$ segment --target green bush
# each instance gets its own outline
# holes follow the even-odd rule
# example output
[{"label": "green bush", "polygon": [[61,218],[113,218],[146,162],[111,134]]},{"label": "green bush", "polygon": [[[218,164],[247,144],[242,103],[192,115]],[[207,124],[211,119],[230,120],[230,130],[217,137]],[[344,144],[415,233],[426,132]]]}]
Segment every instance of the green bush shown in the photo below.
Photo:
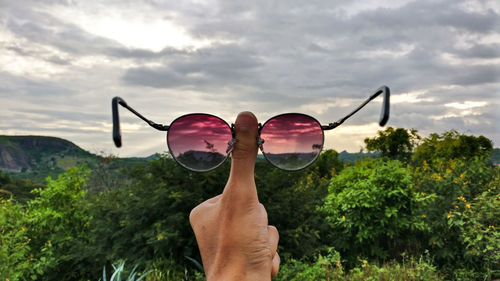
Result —
[{"label": "green bush", "polygon": [[497,179],[491,183],[488,189],[469,202],[463,197],[458,197],[455,203],[455,209],[448,215],[448,224],[450,228],[458,228],[461,244],[465,246],[464,259],[472,261],[473,269],[477,274],[475,279],[486,280],[490,280],[493,278],[500,278],[500,192],[499,185],[500,179],[497,175]]},{"label": "green bush", "polygon": [[427,222],[421,210],[433,197],[415,192],[410,173],[398,160],[383,160],[365,159],[345,169],[336,177],[332,179],[323,209],[328,213],[327,220],[333,225],[336,234],[331,243],[337,249],[341,250],[342,254],[347,260],[349,268],[355,264],[358,256],[383,260],[396,258],[404,251],[418,252],[419,241],[417,235],[429,229]]},{"label": "green bush", "polygon": [[39,275],[43,274],[44,270],[52,260],[49,253],[51,252],[50,245],[46,245],[41,250],[46,254],[39,257],[35,257],[31,246],[31,239],[28,233],[28,228],[26,212],[24,206],[16,202],[12,199],[7,200],[0,198],[0,280],[8,280],[12,281],[19,280],[37,280]]},{"label": "green bush", "polygon": [[91,217],[89,215],[89,207],[85,199],[86,193],[86,181],[90,172],[85,166],[70,168],[56,179],[47,178],[47,188],[40,188],[33,191],[37,196],[33,200],[29,201],[26,211],[28,235],[31,240],[31,253],[35,259],[44,260],[50,260],[43,269],[43,280],[77,280],[83,276],[91,275],[91,270],[85,262],[87,247],[90,243],[88,234]]},{"label": "green bush", "polygon": [[0,276],[13,280],[34,280],[38,279],[49,280],[74,280],[83,276],[88,269],[81,261],[82,254],[85,250],[86,242],[82,245],[81,241],[86,241],[89,223],[88,213],[83,199],[86,193],[85,188],[85,181],[88,174],[88,169],[75,167],[70,169],[55,180],[47,178],[47,188],[38,188],[31,191],[37,196],[32,200],[27,202],[27,206],[23,207],[11,200],[1,200],[2,210],[0,214],[0,223],[2,230],[0,238],[1,243],[0,262]]},{"label": "green bush", "polygon": [[279,281],[288,281],[325,280],[334,281],[339,280],[344,280],[342,265],[340,259],[340,254],[331,248],[326,256],[319,255],[314,263],[310,264],[297,260],[293,259],[281,265],[278,275],[274,280]]},{"label": "green bush", "polygon": [[[465,276],[471,276],[466,272],[486,272],[489,266],[485,264],[486,260],[472,255],[464,235],[474,235],[472,231],[466,234],[468,230],[464,225],[476,224],[472,221],[474,216],[479,216],[477,222],[495,215],[494,207],[472,215],[470,208],[474,199],[490,189],[494,191],[499,182],[495,183],[495,169],[488,164],[488,160],[484,157],[474,157],[470,159],[435,159],[430,163],[424,161],[422,166],[414,168],[413,174],[416,190],[424,194],[432,194],[436,199],[425,208],[431,230],[426,236],[422,237],[422,241],[441,269],[450,276],[455,276],[459,270]],[[460,217],[461,221],[450,223],[454,217]],[[489,201],[477,199],[484,204]],[[478,276],[475,280],[483,280]],[[494,232],[488,228],[487,232]]]}]

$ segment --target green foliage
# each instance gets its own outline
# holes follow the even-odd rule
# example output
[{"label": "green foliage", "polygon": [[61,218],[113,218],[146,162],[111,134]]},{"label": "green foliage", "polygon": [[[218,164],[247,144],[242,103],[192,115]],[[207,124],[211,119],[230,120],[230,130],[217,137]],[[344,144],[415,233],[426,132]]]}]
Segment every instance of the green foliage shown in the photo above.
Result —
[{"label": "green foliage", "polygon": [[417,130],[413,129],[410,130],[402,128],[395,128],[389,127],[382,131],[378,131],[378,136],[373,138],[366,138],[364,141],[368,151],[379,151],[383,157],[387,157],[391,159],[396,159],[402,161],[408,161],[411,157],[414,148],[421,137],[417,134]]},{"label": "green foliage", "polygon": [[418,211],[432,198],[421,194],[414,191],[410,173],[399,161],[366,159],[357,163],[353,166],[345,169],[336,177],[332,179],[323,209],[328,213],[327,219],[333,226],[338,233],[333,243],[336,248],[343,251],[343,255],[348,259],[348,265],[352,266],[356,261],[357,256],[361,256],[385,260],[418,245],[415,235],[428,229],[427,222]]},{"label": "green foliage", "polygon": [[436,267],[431,264],[427,259],[421,258],[417,260],[412,258],[399,263],[393,261],[380,266],[375,263],[370,263],[364,259],[360,266],[354,268],[348,272],[344,271],[341,262],[341,258],[339,253],[330,249],[326,257],[319,255],[314,263],[310,264],[293,259],[283,264],[277,277],[272,280],[281,281],[306,281],[310,280],[319,281],[363,281],[367,280],[372,281],[391,281],[395,280],[408,281],[434,281],[443,280],[443,278],[437,271]]},{"label": "green foliage", "polygon": [[[495,169],[490,166],[484,157],[475,157],[471,159],[452,159],[448,160],[436,159],[429,164],[425,160],[422,166],[414,169],[414,181],[417,191],[434,196],[435,200],[426,207],[425,211],[431,230],[426,236],[422,237],[422,241],[426,243],[425,247],[429,250],[438,264],[450,275],[455,273],[457,269],[468,269],[484,271],[489,267],[467,253],[467,247],[462,236],[464,229],[456,225],[449,224],[451,218],[465,208],[479,196],[490,188],[495,175]],[[484,217],[490,217],[492,210],[480,214]]]},{"label": "green foliage", "polygon": [[478,137],[460,134],[456,130],[451,130],[440,135],[435,133],[431,134],[428,138],[425,138],[415,151],[413,157],[413,162],[417,165],[422,165],[424,161],[429,162],[439,159],[471,159],[475,157],[489,157],[493,151],[492,141],[482,135]]},{"label": "green foliage", "polygon": [[47,188],[33,190],[37,197],[28,203],[26,213],[28,229],[27,233],[31,240],[32,254],[35,259],[50,261],[43,270],[43,280],[74,280],[86,274],[89,270],[82,260],[82,252],[86,250],[84,245],[89,244],[88,237],[90,217],[87,204],[84,199],[86,194],[86,180],[89,175],[89,170],[84,167],[75,167],[70,169],[55,180],[47,178]]},{"label": "green foliage", "polygon": [[305,263],[299,260],[292,259],[280,266],[280,270],[278,276],[272,280],[281,281],[294,281],[317,280],[344,280],[343,271],[340,255],[337,251],[330,249],[326,256],[318,255],[314,263],[312,264]]},{"label": "green foliage", "polygon": [[[31,239],[28,233],[27,223],[27,219],[24,207],[16,202],[12,199],[5,200],[0,198],[0,280],[36,280],[39,275],[43,273],[43,269],[51,262],[44,256],[38,258],[33,256],[31,244]],[[50,251],[49,247],[43,247],[43,251]]]},{"label": "green foliage", "polygon": [[331,177],[339,173],[343,168],[343,164],[338,158],[338,153],[332,150],[328,150],[322,153],[314,165],[306,169],[291,173],[274,168],[267,162],[258,163],[256,167],[256,183],[258,187],[259,199],[266,208],[270,224],[274,225],[279,229],[280,235],[279,250],[282,258],[291,258],[312,259],[319,253],[327,247],[331,229],[324,221],[325,214],[317,207],[322,205],[328,190],[328,185]]},{"label": "green foliage", "polygon": [[7,174],[0,171],[0,198],[8,199],[12,196],[18,202],[25,203],[29,200],[35,197],[31,192],[31,190],[39,188],[43,188],[44,186],[36,183],[30,180],[14,179]]},{"label": "green foliage", "polygon": [[408,281],[433,281],[444,280],[444,277],[438,273],[437,268],[423,258],[417,260],[413,259],[399,263],[394,261],[384,264],[381,266],[374,264],[369,264],[366,260],[362,261],[362,265],[353,269],[344,280],[363,281],[367,280],[372,281],[391,281],[395,280]]},{"label": "green foliage", "polygon": [[167,265],[174,271],[183,271],[184,266],[193,268],[192,264],[183,257],[188,256],[199,259],[195,238],[190,226],[188,217],[191,209],[201,202],[221,192],[227,177],[229,165],[208,173],[193,173],[176,164],[169,156],[164,156],[158,159],[150,161],[147,165],[136,166],[127,173],[134,180],[129,186],[125,186],[120,189],[113,189],[98,193],[90,198],[94,220],[91,223],[92,235],[96,240],[91,251],[97,255],[93,258],[102,262],[119,259],[123,257],[133,261],[141,266],[147,266],[159,261],[177,261]]},{"label": "green foliage", "polygon": [[9,270],[5,269],[0,272],[11,280],[35,280],[43,276],[43,280],[73,280],[59,275],[61,271],[66,272],[65,268],[73,268],[68,274],[74,277],[79,275],[78,269],[80,265],[77,259],[79,255],[78,250],[84,250],[75,248],[75,240],[85,239],[86,227],[88,223],[88,219],[83,212],[81,207],[85,193],[85,178],[88,174],[86,168],[76,168],[71,169],[56,180],[47,179],[48,183],[47,188],[39,188],[32,190],[37,196],[24,207],[16,203],[11,199],[6,201],[2,199],[2,211],[0,215],[0,221],[2,226],[1,241],[1,264],[7,266]]},{"label": "green foliage", "polygon": [[476,266],[473,268],[477,273],[477,279],[483,279],[500,278],[500,185],[500,177],[498,172],[496,179],[492,181],[488,189],[469,202],[463,197],[459,197],[455,202],[456,209],[452,212],[451,211],[448,221],[449,228],[455,228],[458,230],[460,239],[465,248],[464,258],[472,260]]},{"label": "green foliage", "polygon": [[[276,169],[265,161],[258,161],[255,168],[259,199],[266,207],[270,224],[276,225],[280,233],[279,251],[283,264],[277,280],[443,280],[438,270],[451,280],[489,280],[499,277],[499,203],[500,170],[489,165],[488,139],[460,135],[453,131],[440,135],[432,135],[415,149],[420,153],[410,165],[406,162],[418,139],[415,130],[393,129],[378,133],[381,144],[395,142],[395,146],[386,146],[387,154],[380,153],[383,159],[363,159],[349,167],[341,161],[337,152],[330,150],[324,151],[314,165],[297,172],[287,172]],[[190,210],[199,203],[222,192],[227,179],[230,163],[208,173],[192,173],[176,164],[169,155],[163,155],[146,163],[139,159],[134,163],[110,157],[103,157],[89,167],[71,168],[56,179],[48,179],[46,187],[13,178],[0,172],[0,280],[93,280],[102,273],[102,265],[112,266],[111,261],[125,259],[152,272],[144,280],[205,280],[196,264],[201,260],[188,219]],[[432,259],[419,259],[426,250]],[[397,144],[398,137],[411,141]],[[130,274],[125,270],[121,270],[123,278]],[[340,251],[342,257],[332,247]]]}]

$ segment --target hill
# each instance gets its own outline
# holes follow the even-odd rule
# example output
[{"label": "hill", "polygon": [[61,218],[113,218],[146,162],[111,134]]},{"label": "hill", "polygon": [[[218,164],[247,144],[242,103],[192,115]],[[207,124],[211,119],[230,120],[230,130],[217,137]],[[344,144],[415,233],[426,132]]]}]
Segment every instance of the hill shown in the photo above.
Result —
[{"label": "hill", "polygon": [[39,136],[0,136],[0,169],[16,172],[20,172],[33,171],[41,166],[45,166],[53,170],[58,168],[63,169],[72,166],[82,159],[92,158],[92,155],[69,141],[60,138]]},{"label": "hill", "polygon": [[66,169],[73,166],[85,163],[91,168],[102,168],[103,165],[112,171],[146,162],[148,158],[126,158],[104,157],[86,151],[68,140],[54,137],[40,136],[12,136],[0,135],[0,169],[9,174],[12,178],[32,180],[43,184],[47,176],[55,177]]},{"label": "hill", "polygon": [[491,158],[493,163],[500,164],[500,148],[494,148]]}]

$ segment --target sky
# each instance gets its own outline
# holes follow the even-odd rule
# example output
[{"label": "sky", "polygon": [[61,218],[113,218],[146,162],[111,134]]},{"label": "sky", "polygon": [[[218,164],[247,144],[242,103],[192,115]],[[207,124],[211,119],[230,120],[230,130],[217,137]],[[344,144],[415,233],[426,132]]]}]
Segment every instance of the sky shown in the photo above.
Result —
[{"label": "sky", "polygon": [[[111,135],[111,98],[119,95],[132,107],[155,122],[169,125],[175,118],[188,113],[210,113],[232,123],[240,111],[252,111],[261,123],[278,114],[294,111],[311,115],[325,125],[341,118],[361,103],[382,84],[391,88],[391,115],[387,126],[417,129],[423,137],[434,132],[441,133],[453,129],[465,134],[487,136],[500,148],[500,22],[500,1],[422,0],[337,0],[281,1],[193,0],[179,1],[157,0],[109,1],[73,0],[0,0],[0,135],[41,135],[65,138],[91,152],[126,156],[146,156],[167,150],[164,132],[156,131],[121,107],[123,147],[114,148]],[[358,152],[364,145],[363,139],[377,134],[381,103],[380,97],[339,127],[325,133],[325,148]]]}]

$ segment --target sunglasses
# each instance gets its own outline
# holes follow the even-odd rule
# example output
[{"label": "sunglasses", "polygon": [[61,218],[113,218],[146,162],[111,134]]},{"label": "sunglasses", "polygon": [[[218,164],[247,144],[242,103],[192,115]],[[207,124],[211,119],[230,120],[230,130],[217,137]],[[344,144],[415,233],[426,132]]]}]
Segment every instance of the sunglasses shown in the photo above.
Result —
[{"label": "sunglasses", "polygon": [[[155,123],[143,116],[132,108],[120,97],[114,97],[112,101],[113,131],[113,139],[116,147],[121,147],[122,143],[119,123],[118,104],[126,108],[154,128],[161,131],[167,131],[167,144],[170,154],[177,163],[191,171],[204,172],[212,170],[223,164],[230,154],[236,142],[234,131],[234,124],[230,125],[222,119],[214,115],[202,113],[193,113],[184,115],[174,120],[169,126]],[[278,168],[289,171],[296,171],[305,168],[313,163],[318,157],[323,147],[325,130],[331,130],[337,127],[382,93],[383,101],[379,125],[384,126],[387,122],[389,117],[390,91],[388,87],[382,86],[356,109],[338,121],[323,126],[314,118],[308,115],[299,113],[285,113],[272,117],[263,124],[258,123],[258,136],[256,142],[264,157],[273,165]]]}]

